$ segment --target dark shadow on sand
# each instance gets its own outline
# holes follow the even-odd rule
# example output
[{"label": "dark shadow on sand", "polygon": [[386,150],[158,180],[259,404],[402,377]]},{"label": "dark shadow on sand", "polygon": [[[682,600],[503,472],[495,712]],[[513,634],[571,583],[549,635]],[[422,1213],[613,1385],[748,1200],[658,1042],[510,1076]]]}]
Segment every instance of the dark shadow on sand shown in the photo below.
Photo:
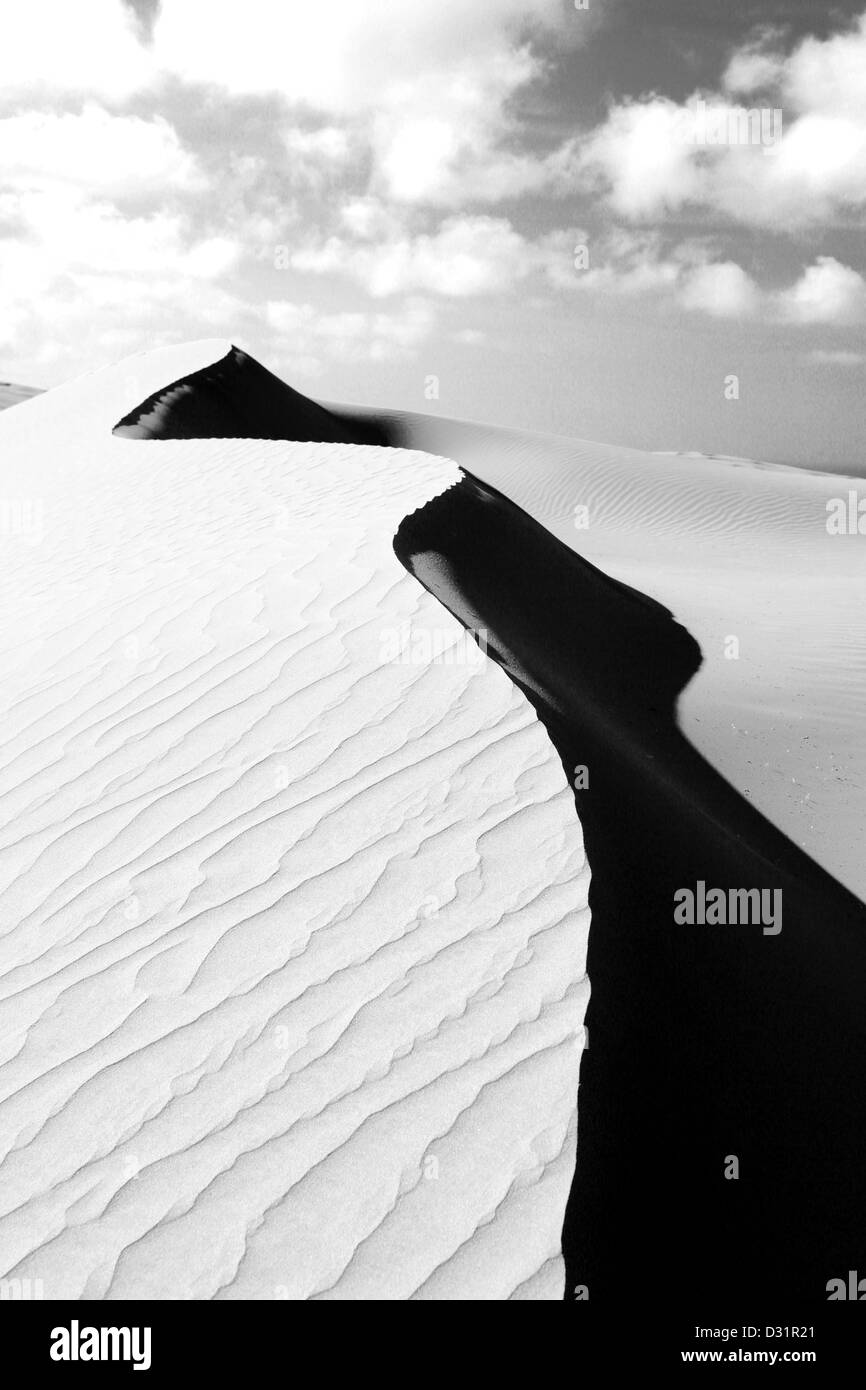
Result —
[{"label": "dark shadow on sand", "polygon": [[300,394],[235,346],[227,355],[216,362],[160,389],[116,424],[112,433],[123,438],[145,439],[244,438],[309,442],[380,443],[378,432],[360,422],[344,422],[322,406]]},{"label": "dark shadow on sand", "polygon": [[[591,1302],[674,1310],[684,1298],[700,1297],[710,1309],[743,1299],[827,1301],[826,1281],[866,1265],[866,1124],[866,909],[743,799],[681,735],[674,716],[677,697],[701,664],[699,646],[660,604],[596,570],[493,489],[469,477],[402,522],[394,547],[403,564],[468,627],[486,627],[489,652],[524,690],[555,744],[570,782],[579,764],[589,770],[589,788],[575,794],[592,874],[590,900],[588,1046],[581,1063],[577,1168],[563,1230],[568,1292],[586,1284]],[[676,925],[673,893],[700,880],[710,887],[783,889],[782,931],[771,937],[758,925]],[[739,1158],[739,1180],[724,1178],[728,1155]]]}]

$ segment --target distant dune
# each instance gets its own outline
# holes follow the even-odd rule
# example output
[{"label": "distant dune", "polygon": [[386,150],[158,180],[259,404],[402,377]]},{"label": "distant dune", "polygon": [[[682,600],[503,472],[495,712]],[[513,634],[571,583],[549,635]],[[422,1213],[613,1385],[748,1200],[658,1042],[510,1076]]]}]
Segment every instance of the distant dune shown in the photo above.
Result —
[{"label": "distant dune", "polygon": [[41,393],[38,388],[33,388],[0,381],[0,410],[3,410]]}]

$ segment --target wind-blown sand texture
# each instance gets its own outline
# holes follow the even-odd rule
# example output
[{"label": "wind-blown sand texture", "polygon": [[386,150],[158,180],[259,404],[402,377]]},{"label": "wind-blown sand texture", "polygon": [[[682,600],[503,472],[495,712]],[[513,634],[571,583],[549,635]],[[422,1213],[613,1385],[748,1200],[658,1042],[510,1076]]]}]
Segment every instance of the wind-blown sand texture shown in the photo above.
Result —
[{"label": "wind-blown sand texture", "polygon": [[[588,871],[567,776],[530,704],[492,660],[467,659],[463,629],[398,563],[392,540],[404,517],[456,484],[460,472],[449,461],[376,447],[237,439],[147,443],[111,435],[112,426],[164,387],[221,360],[226,345],[210,343],[147,354],[23,404],[0,419],[3,490],[39,520],[4,540],[0,912],[3,933],[0,1271],[43,1281],[46,1298],[559,1299],[564,1295],[560,1232],[574,1167],[577,1083],[583,1037]],[[434,636],[456,659],[387,660],[383,643],[394,630]],[[294,426],[328,423],[314,406]]]},{"label": "wind-blown sand texture", "polygon": [[[77,580],[103,546],[107,517],[118,516],[123,541],[112,553],[121,578],[133,563],[152,576],[148,596],[164,630],[187,649],[188,633],[165,616],[152,575],[168,562],[171,600],[202,601],[214,566],[223,578],[257,575],[249,609],[206,610],[204,647],[227,663],[234,710],[251,700],[228,655],[275,631],[294,643],[336,614],[375,622],[377,640],[416,606],[442,625],[442,610],[423,608],[419,582],[467,628],[488,633],[489,655],[511,679],[509,698],[537,739],[537,762],[549,778],[531,809],[553,813],[556,849],[551,858],[544,832],[518,821],[493,878],[501,878],[493,916],[485,922],[493,951],[510,919],[515,885],[504,886],[506,866],[537,902],[568,893],[568,907],[555,910],[557,952],[542,973],[552,996],[526,1012],[522,956],[503,975],[522,1025],[564,1015],[553,1053],[565,1059],[561,1086],[519,1082],[507,1105],[494,1107],[516,1134],[538,1135],[554,1091],[573,1098],[575,1022],[587,990],[582,974],[587,880],[566,780],[586,766],[590,785],[575,792],[592,878],[586,1017],[591,1043],[580,1068],[577,1164],[562,1231],[566,1297],[585,1284],[589,1306],[669,1305],[698,1290],[705,1300],[788,1300],[788,1305],[826,1300],[826,1282],[861,1264],[862,1231],[866,1228],[866,911],[850,818],[857,819],[864,776],[858,740],[843,781],[826,772],[855,726],[859,649],[843,647],[862,572],[855,537],[828,537],[825,503],[855,480],[727,461],[669,458],[413,415],[308,403],[229,344],[202,344],[122,365],[94,388],[93,417],[79,422],[73,411],[63,428],[68,459],[91,471],[89,532],[80,510],[80,551],[55,569]],[[413,1147],[411,1190],[380,1227],[359,1181],[349,1205],[372,1222],[360,1245],[351,1215],[334,1220],[338,1183],[316,1166],[289,1191],[244,1214],[242,1238],[230,1217],[248,1170],[260,1171],[246,1157],[204,1183],[190,1179],[181,1200],[131,1243],[122,1217],[143,1205],[128,1185],[105,1213],[125,1254],[104,1256],[93,1282],[112,1296],[151,1291],[176,1260],[191,1282],[190,1250],[211,1239],[207,1272],[181,1296],[378,1297],[391,1266],[430,1262],[383,1297],[563,1296],[548,1191],[567,1177],[573,1131],[554,1124],[558,1158],[516,1166],[487,1131],[461,1170],[470,1189],[481,1183],[487,1224],[462,1194],[469,1231],[448,1258],[436,1244],[454,1214],[425,1174],[426,1140]],[[184,710],[197,711],[194,737],[177,782],[159,785],[183,806],[149,841],[149,802],[118,838],[128,864],[145,824],[146,856],[135,873],[155,872],[156,928],[179,912],[209,939],[184,987],[251,992],[245,971],[261,949],[257,932],[232,919],[276,888],[264,934],[269,980],[291,963],[281,956],[279,823],[241,799],[233,762],[227,786],[213,763],[227,713],[195,702],[184,686]],[[300,550],[337,517],[351,530],[359,506],[377,539],[362,585],[357,554],[322,610],[293,587],[286,602],[258,602],[279,553],[258,481],[271,498],[283,488],[283,520]],[[338,710],[326,703],[322,726],[341,728],[349,693],[364,702],[349,745],[372,749],[363,768],[382,767],[378,740],[421,682],[419,667],[374,667],[389,694],[382,704],[368,697],[374,668],[367,668],[362,641],[343,640]],[[673,922],[674,893],[696,883],[783,893],[784,923],[779,935],[765,936],[758,925],[692,926]],[[149,685],[127,728],[126,703],[142,691],[129,683],[106,702],[92,667],[76,668],[101,743],[120,737],[125,759],[162,726],[146,722],[162,694]],[[452,748],[465,697],[449,683],[440,703],[424,688],[417,716],[440,756]],[[148,775],[123,761],[107,783],[91,772],[89,817],[103,826],[106,794],[149,791]],[[522,1233],[532,1231],[532,1258],[506,1225],[507,1205],[489,1204],[490,1185],[524,1193],[525,1179],[539,1209],[526,1214]],[[458,777],[442,802],[475,846],[491,792],[455,801]],[[281,687],[269,705],[251,766],[267,759],[287,716]],[[174,938],[146,938],[164,961],[141,972],[174,999]],[[306,584],[347,553],[344,537],[309,554],[309,565],[287,567]],[[317,790],[288,777],[289,840],[299,817],[310,816]],[[239,1043],[204,1076],[192,1067],[191,1096],[210,1099]],[[104,423],[107,380],[117,427],[113,450],[93,449],[93,418]],[[332,862],[313,880],[327,899],[329,929],[342,927],[344,905],[329,898],[336,866]],[[313,1253],[343,1240],[343,1275],[329,1269],[308,1276]],[[437,834],[436,877],[462,897],[451,850]],[[104,878],[105,844],[84,840],[91,892]],[[25,404],[14,415],[21,461],[20,484],[31,478]],[[194,861],[175,898],[154,847],[173,865]],[[371,1172],[390,1149],[392,1131],[376,1127],[368,1152]],[[34,575],[27,571],[15,621],[32,624]],[[395,809],[384,791],[366,845],[376,847],[385,805],[402,825],[403,805]],[[118,464],[134,481],[140,514],[129,517],[129,489],[117,495]],[[223,1160],[222,1129],[202,1124],[205,1152]],[[405,593],[410,609],[385,603],[374,576],[393,576],[388,593]],[[471,1046],[489,1053],[497,1022],[486,1016]],[[379,909],[390,914],[406,865],[387,882]],[[211,942],[211,913],[232,923],[230,943]],[[499,764],[508,799],[526,765]],[[245,435],[333,441],[329,444],[252,443]],[[237,843],[267,844],[267,873]],[[309,692],[310,707],[331,694],[334,671]],[[406,1218],[407,1200],[425,1200],[427,1221]],[[62,804],[44,791],[37,810],[57,818]],[[805,602],[804,554],[820,576]],[[312,1185],[320,1194],[308,1223],[300,1204]],[[248,743],[229,720],[229,746],[246,755]],[[350,897],[365,938],[364,891]],[[262,1104],[244,1106],[258,1141]],[[430,767],[419,773],[417,796],[430,798]],[[742,655],[726,661],[723,642],[738,636]],[[589,529],[576,529],[575,507],[588,507]],[[186,1174],[191,1142],[171,1161]],[[741,1163],[738,1181],[725,1181],[729,1158]],[[442,893],[425,882],[440,920]],[[310,651],[297,652],[308,687]],[[404,578],[385,555],[392,539]],[[169,751],[180,733],[170,708]],[[35,1274],[37,1254],[15,1272]],[[463,973],[449,983],[467,998]],[[343,839],[316,819],[316,833]]]}]

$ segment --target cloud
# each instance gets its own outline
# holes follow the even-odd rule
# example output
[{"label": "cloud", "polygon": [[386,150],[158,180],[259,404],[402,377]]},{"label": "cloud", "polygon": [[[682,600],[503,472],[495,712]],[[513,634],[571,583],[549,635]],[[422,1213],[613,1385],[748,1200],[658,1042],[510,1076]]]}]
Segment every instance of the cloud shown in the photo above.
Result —
[{"label": "cloud", "polygon": [[83,200],[78,189],[57,185],[48,190],[8,192],[0,196],[0,224],[15,228],[15,235],[4,239],[0,256],[0,342],[15,349],[17,361],[38,376],[43,367],[61,364],[77,368],[171,337],[192,304],[195,324],[228,329],[246,312],[242,302],[218,283],[243,254],[239,243],[223,236],[195,236],[185,215],[158,211],[146,216],[125,216],[112,203]]},{"label": "cloud", "polygon": [[[0,59],[0,91],[13,100],[33,94],[52,100],[77,92],[117,102],[171,78],[218,87],[230,98],[265,97],[282,103],[288,175],[319,187],[323,170],[345,162],[350,144],[363,144],[372,163],[372,190],[397,201],[461,206],[469,199],[488,203],[561,183],[569,147],[545,155],[521,147],[521,124],[509,113],[513,96],[547,74],[551,54],[584,42],[600,17],[571,13],[562,0],[492,0],[484,5],[467,6],[464,0],[401,0],[398,22],[392,0],[332,0],[327,6],[281,5],[267,0],[163,0],[152,24],[152,44],[144,44],[130,8],[119,0],[88,0],[86,19],[70,0],[29,0],[6,15]],[[307,128],[318,117],[320,130]]]},{"label": "cloud", "polygon": [[493,0],[483,5],[467,5],[464,0],[401,0],[398,21],[392,0],[332,0],[328,6],[273,5],[273,0],[247,0],[241,9],[231,0],[164,0],[153,34],[156,64],[184,80],[216,84],[233,96],[278,96],[290,111],[307,111],[329,119],[331,132],[341,124],[367,145],[372,162],[371,191],[398,202],[462,207],[468,200],[491,203],[547,186],[561,186],[570,146],[546,156],[520,148],[521,127],[509,110],[515,95],[548,72],[547,47],[554,36],[559,48],[583,42],[594,25],[584,16],[568,13],[561,0]]},{"label": "cloud", "polygon": [[[797,230],[863,211],[866,206],[866,16],[854,28],[824,40],[808,37],[787,57],[776,50],[767,35],[732,55],[723,80],[727,95],[696,93],[681,104],[659,96],[614,105],[602,125],[591,131],[582,148],[580,164],[584,186],[603,193],[613,211],[635,221],[679,214],[684,208],[709,209],[729,221],[781,230]],[[715,117],[723,138],[702,140],[687,137],[703,116]],[[770,106],[746,108],[730,98],[757,94]]]},{"label": "cloud", "polygon": [[702,175],[692,148],[682,139],[680,122],[683,109],[666,97],[614,106],[604,124],[590,135],[582,145],[580,159],[585,183],[607,193],[608,202],[615,212],[632,219],[651,219],[699,199],[703,187]]},{"label": "cloud", "polygon": [[[327,5],[275,5],[272,0],[248,0],[240,7],[232,0],[164,0],[154,28],[154,54],[159,66],[189,81],[214,83],[237,95],[279,93],[291,104],[321,111],[355,113],[394,102],[405,105],[419,79],[456,73],[473,74],[481,61],[495,68],[531,36],[553,32],[578,41],[581,24],[567,23],[560,0],[493,0],[485,5],[466,5],[464,0],[402,0],[397,12],[392,0],[333,0]],[[525,65],[516,76],[525,79]]]},{"label": "cloud", "polygon": [[866,321],[866,281],[857,271],[828,256],[822,256],[808,268],[794,286],[780,294],[777,300],[781,316],[789,322],[802,324],[854,324]]},{"label": "cloud", "polygon": [[745,319],[753,317],[766,305],[757,283],[734,261],[713,259],[710,246],[699,240],[687,240],[666,249],[660,232],[617,229],[607,235],[593,248],[591,269],[570,277],[568,283],[558,272],[556,282],[579,291],[615,295],[621,298],[654,297],[663,306],[674,305],[685,310],[723,319]]},{"label": "cloud", "polygon": [[679,302],[685,309],[701,311],[713,317],[738,319],[751,317],[759,308],[761,297],[758,287],[752,278],[735,262],[727,261],[704,265],[686,274],[680,287]]},{"label": "cloud", "polygon": [[117,101],[144,87],[153,79],[153,66],[148,50],[140,43],[131,11],[119,0],[88,0],[84,8],[67,0],[28,0],[24,3],[4,5],[0,51],[0,92],[5,100],[36,94],[85,93]]},{"label": "cloud", "polygon": [[784,56],[778,51],[778,44],[783,35],[779,30],[767,27],[758,32],[744,45],[732,54],[722,82],[725,91],[735,96],[751,94],[778,87],[784,74],[785,64]]},{"label": "cloud", "polygon": [[637,231],[619,228],[592,244],[591,268],[575,272],[558,262],[552,277],[558,286],[579,292],[645,298],[654,296],[661,305],[674,305],[686,311],[729,320],[756,320],[794,326],[826,325],[843,327],[866,322],[866,280],[855,270],[828,256],[817,257],[790,286],[765,291],[736,260],[719,258],[710,241],[690,238],[667,247],[661,231]]},{"label": "cloud", "polygon": [[321,358],[347,363],[401,360],[414,353],[430,336],[436,324],[436,314],[432,305],[420,298],[413,298],[393,313],[360,311],[356,312],[322,313],[309,303],[299,304],[286,300],[268,301],[265,311],[266,323],[276,336],[275,349],[303,361],[308,370],[321,370]]},{"label": "cloud", "polygon": [[[340,235],[330,237],[321,246],[311,245],[291,255],[292,268],[309,273],[345,275],[361,285],[374,299],[415,291],[455,298],[508,292],[534,272],[545,269],[559,252],[549,240],[531,241],[515,229],[507,219],[484,215],[447,218],[435,232],[412,235],[399,229],[387,212],[380,212],[387,234],[376,240],[356,240]],[[349,223],[368,231],[376,218],[375,203],[352,203],[344,216]]]},{"label": "cloud", "polygon": [[800,44],[784,66],[781,81],[785,97],[797,109],[804,112],[817,112],[856,120],[861,124],[866,118],[866,13],[846,31],[821,40],[810,36]]},{"label": "cloud", "polygon": [[168,190],[194,190],[202,187],[203,179],[192,156],[184,150],[173,127],[159,115],[150,119],[112,114],[91,103],[79,114],[59,114],[33,111],[0,119],[0,177],[5,188],[36,189],[56,184],[76,185],[96,196],[118,196],[162,193]]}]

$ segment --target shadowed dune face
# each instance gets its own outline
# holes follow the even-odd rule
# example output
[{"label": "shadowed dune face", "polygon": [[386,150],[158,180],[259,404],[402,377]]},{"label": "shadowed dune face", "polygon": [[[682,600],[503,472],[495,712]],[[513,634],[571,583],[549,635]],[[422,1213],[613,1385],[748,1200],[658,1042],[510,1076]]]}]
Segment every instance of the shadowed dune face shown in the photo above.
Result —
[{"label": "shadowed dune face", "polygon": [[[866,1144],[860,1112],[866,1076],[866,911],[731,789],[683,738],[674,719],[675,697],[699,664],[696,643],[660,605],[595,570],[510,503],[469,478],[404,521],[395,544],[403,564],[467,625],[488,629],[488,648],[532,699],[571,778],[579,765],[588,770],[588,787],[575,793],[592,875],[587,1050],[581,1068],[577,1170],[563,1236],[569,1288],[587,1284],[591,1299],[627,1300],[636,1296],[664,1307],[688,1287],[708,1297],[773,1295],[820,1301],[835,1270],[855,1267],[866,1211],[861,1179],[866,1163]],[[678,925],[673,920],[674,893],[702,879],[710,886],[782,889],[783,930],[771,938],[754,925]],[[722,1172],[731,1154],[741,1161],[741,1180],[726,1182]]]},{"label": "shadowed dune face", "polygon": [[155,393],[119,422],[112,433],[121,438],[142,439],[245,438],[311,442],[356,443],[377,442],[374,430],[341,422],[328,411],[292,389],[235,346],[225,358]]}]

